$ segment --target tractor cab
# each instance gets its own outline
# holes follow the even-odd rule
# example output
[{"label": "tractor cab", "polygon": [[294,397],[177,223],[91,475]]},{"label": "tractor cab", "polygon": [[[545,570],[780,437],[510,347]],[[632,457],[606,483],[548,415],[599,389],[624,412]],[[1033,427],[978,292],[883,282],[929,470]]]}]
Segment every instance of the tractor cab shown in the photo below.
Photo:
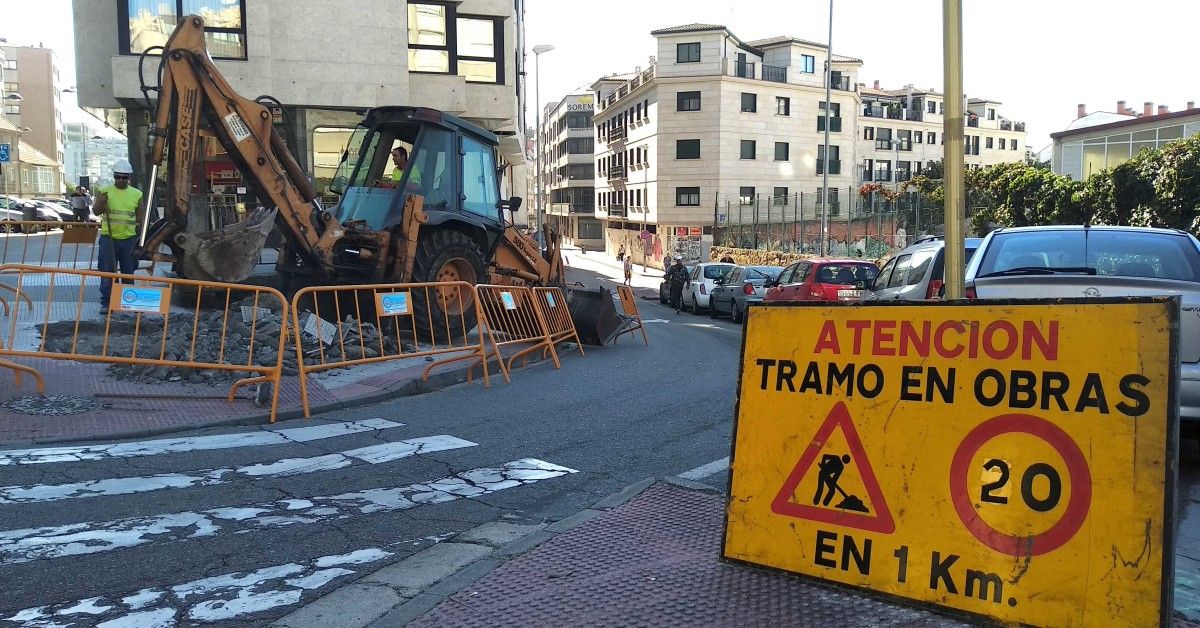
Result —
[{"label": "tractor cab", "polygon": [[381,107],[370,110],[352,136],[328,190],[342,198],[332,213],[342,225],[357,222],[376,232],[401,224],[405,204],[411,195],[421,195],[432,226],[451,220],[465,221],[492,233],[502,230],[501,206],[495,148],[498,142],[494,134],[456,117],[432,109],[411,107]]}]

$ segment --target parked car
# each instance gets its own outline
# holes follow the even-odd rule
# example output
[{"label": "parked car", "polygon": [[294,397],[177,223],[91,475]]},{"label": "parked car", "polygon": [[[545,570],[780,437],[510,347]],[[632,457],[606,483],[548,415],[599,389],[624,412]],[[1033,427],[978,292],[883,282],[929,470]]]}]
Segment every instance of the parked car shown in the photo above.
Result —
[{"label": "parked car", "polygon": [[711,292],[709,310],[712,319],[729,313],[733,322],[742,323],[749,304],[762,301],[766,288],[766,283],[777,278],[784,267],[779,266],[738,266],[731,270]]},{"label": "parked car", "polygon": [[[897,253],[882,268],[870,286],[864,300],[907,300],[914,301],[939,299],[943,296],[945,240],[939,236],[922,239]],[[981,238],[967,238],[965,242],[964,266],[969,261],[981,242]]]},{"label": "parked car", "polygon": [[685,286],[682,298],[683,309],[689,310],[694,314],[698,314],[704,309],[708,307],[712,290],[717,286],[716,281],[725,277],[736,265],[728,263],[701,263],[695,265],[691,270],[689,286]]},{"label": "parked car", "polygon": [[7,196],[0,196],[0,233],[8,233],[20,230],[18,225],[6,225],[2,223],[21,221],[23,218],[23,210],[21,204],[16,203]]},{"label": "parked car", "polygon": [[879,268],[873,263],[861,260],[837,259],[815,259],[796,262],[784,268],[777,280],[770,283],[764,297],[764,302],[815,301],[857,301],[863,298],[867,288],[879,273]]},{"label": "parked car", "polygon": [[[659,294],[659,299],[661,304],[668,304],[670,300],[669,285],[665,278],[661,283],[660,281]],[[690,274],[694,264],[689,264],[684,266]]]},{"label": "parked car", "polygon": [[1039,226],[996,230],[983,239],[966,272],[965,292],[967,297],[980,299],[1104,297],[1156,295],[1181,295],[1180,338],[1181,379],[1179,391],[1181,427],[1186,436],[1200,436],[1200,240],[1184,231],[1150,228],[1089,226]]}]

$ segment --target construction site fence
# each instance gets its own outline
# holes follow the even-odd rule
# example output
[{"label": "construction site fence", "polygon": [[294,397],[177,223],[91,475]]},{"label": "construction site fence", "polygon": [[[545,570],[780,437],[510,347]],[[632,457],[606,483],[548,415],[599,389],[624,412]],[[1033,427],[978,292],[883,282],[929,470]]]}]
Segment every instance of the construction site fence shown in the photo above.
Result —
[{"label": "construction site fence", "polygon": [[645,346],[648,346],[648,338],[645,331],[644,324],[642,319],[636,302],[636,298],[631,287],[626,285],[618,285],[618,292],[619,299],[622,309],[622,314],[637,322],[636,324],[628,326],[619,332],[614,338],[614,344],[620,336],[629,333],[640,331],[643,337]]},{"label": "construction site fence", "polygon": [[[482,366],[484,386],[491,386],[483,333],[470,333],[485,317],[474,285],[466,282],[439,282],[308,287],[297,292],[291,301],[292,323],[299,375],[302,406],[306,417],[310,416],[308,376],[313,373],[336,368],[398,360],[443,357],[426,364],[421,378],[427,381],[433,368],[454,362],[469,361]],[[448,314],[435,317],[435,305]]]},{"label": "construction site fence", "polygon": [[[517,359],[527,363],[530,357],[539,351],[551,358],[556,368],[561,368],[554,341],[543,308],[539,306],[539,298],[532,288],[501,285],[477,285],[476,289],[479,301],[484,314],[484,329],[490,348],[484,363],[494,357],[498,363],[506,382],[511,381],[510,373]],[[506,359],[505,350],[510,351]]]},{"label": "construction site fence", "polygon": [[574,342],[580,354],[585,355],[578,333],[571,315],[568,303],[562,289],[557,287],[533,287],[533,292],[545,318],[551,342],[557,345],[563,342],[570,341]]},{"label": "construction site fence", "polygon": [[[232,403],[239,388],[254,384],[271,384],[270,421],[276,418],[285,351],[288,304],[281,292],[268,287],[14,264],[0,264],[0,285],[18,300],[0,317],[0,368],[11,370],[19,387],[24,373],[34,378],[39,394],[45,394],[45,380],[36,367],[12,359],[52,359],[116,365],[135,365],[248,374],[233,383],[226,398]],[[111,302],[99,304],[99,288],[102,279],[113,280]]]},{"label": "construction site fence", "polygon": [[62,268],[93,270],[97,268],[97,259],[100,224],[83,222],[16,221],[2,220],[0,224],[0,263]]}]

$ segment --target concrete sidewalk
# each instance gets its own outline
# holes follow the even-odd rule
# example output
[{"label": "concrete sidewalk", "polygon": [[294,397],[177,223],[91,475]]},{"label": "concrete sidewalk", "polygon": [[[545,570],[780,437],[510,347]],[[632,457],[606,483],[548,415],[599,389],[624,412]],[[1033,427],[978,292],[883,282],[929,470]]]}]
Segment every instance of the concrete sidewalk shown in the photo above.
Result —
[{"label": "concrete sidewalk", "polygon": [[[570,269],[578,269],[598,274],[603,287],[615,290],[615,286],[624,282],[623,263],[602,252],[590,252],[582,255],[578,249],[568,248],[562,250],[565,265]],[[637,295],[657,298],[659,286],[663,278],[663,272],[653,268],[645,268],[635,263],[631,280],[631,285]]]},{"label": "concrete sidewalk", "polygon": [[[427,627],[554,626],[973,626],[958,617],[881,600],[859,592],[719,560],[726,497],[708,486],[674,478],[658,482],[650,478],[565,519],[548,525],[498,521],[480,526],[334,591],[279,620],[274,627],[382,628],[407,625]],[[1178,610],[1171,625],[1188,628],[1199,626]]]}]

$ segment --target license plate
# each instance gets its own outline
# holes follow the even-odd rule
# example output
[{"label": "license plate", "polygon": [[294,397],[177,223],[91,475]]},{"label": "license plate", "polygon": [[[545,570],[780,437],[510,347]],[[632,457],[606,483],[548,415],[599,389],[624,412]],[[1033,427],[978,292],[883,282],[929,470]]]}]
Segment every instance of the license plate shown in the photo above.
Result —
[{"label": "license plate", "polygon": [[839,299],[859,299],[863,297],[865,290],[840,289],[837,294]]}]

